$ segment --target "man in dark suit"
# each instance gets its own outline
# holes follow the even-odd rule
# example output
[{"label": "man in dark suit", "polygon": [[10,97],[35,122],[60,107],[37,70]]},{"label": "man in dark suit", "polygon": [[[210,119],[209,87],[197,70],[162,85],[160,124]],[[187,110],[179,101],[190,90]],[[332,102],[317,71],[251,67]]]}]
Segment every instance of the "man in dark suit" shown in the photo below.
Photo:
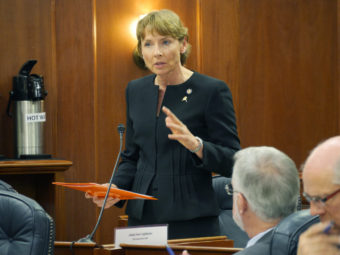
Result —
[{"label": "man in dark suit", "polygon": [[[300,184],[298,171],[294,162],[284,153],[272,147],[266,147],[251,147],[243,149],[237,152],[234,157],[235,161],[234,165],[231,185],[226,186],[228,194],[233,194],[233,217],[238,226],[246,232],[250,238],[245,249],[235,254],[240,255],[250,254],[253,255],[263,255],[270,254],[270,247],[271,235],[274,227],[285,217],[296,211],[299,194]],[[187,255],[186,250],[182,255]]]},{"label": "man in dark suit", "polygon": [[340,135],[329,139],[317,146],[310,154],[305,163],[303,170],[304,195],[310,203],[310,213],[313,215],[319,215],[321,223],[315,224],[300,236],[298,250],[298,255],[328,254],[326,255],[340,254],[340,179]]},{"label": "man in dark suit", "polygon": [[239,255],[250,254],[254,255],[259,254],[270,254],[269,250],[272,231],[275,226],[284,218],[292,213],[296,210],[299,193],[299,176],[294,162],[284,153],[272,147],[250,147],[236,153],[232,179],[232,187],[228,187],[230,193],[233,193],[233,217],[235,221],[248,235],[250,239],[245,249],[237,253]]}]

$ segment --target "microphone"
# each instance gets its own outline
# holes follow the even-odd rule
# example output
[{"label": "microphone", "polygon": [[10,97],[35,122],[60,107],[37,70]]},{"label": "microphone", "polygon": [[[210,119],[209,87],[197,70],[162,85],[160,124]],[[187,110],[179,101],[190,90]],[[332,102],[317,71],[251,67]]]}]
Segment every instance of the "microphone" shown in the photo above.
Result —
[{"label": "microphone", "polygon": [[96,243],[92,240],[96,231],[99,226],[102,216],[106,203],[112,184],[115,173],[120,157],[122,148],[123,140],[123,135],[125,130],[125,126],[123,124],[119,124],[118,127],[117,127],[120,138],[120,143],[119,152],[116,161],[109,184],[104,200],[98,219],[96,224],[91,234],[87,235],[87,236],[80,239],[76,242],[87,243]]}]

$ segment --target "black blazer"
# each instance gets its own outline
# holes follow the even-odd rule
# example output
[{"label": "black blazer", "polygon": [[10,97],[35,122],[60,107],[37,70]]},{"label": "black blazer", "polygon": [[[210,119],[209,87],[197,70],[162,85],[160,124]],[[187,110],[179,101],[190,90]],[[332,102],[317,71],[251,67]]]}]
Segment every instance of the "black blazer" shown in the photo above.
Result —
[{"label": "black blazer", "polygon": [[[129,82],[126,91],[127,115],[125,150],[122,154],[122,159],[113,182],[120,188],[146,194],[151,184],[158,188],[156,205],[159,218],[154,222],[162,222],[184,220],[188,220],[199,217],[218,215],[218,206],[213,194],[211,171],[227,176],[231,175],[233,162],[232,158],[234,153],[240,148],[231,93],[226,84],[222,81],[195,72],[187,81],[179,85],[169,85],[166,90],[162,104],[168,107],[188,128],[195,136],[199,136],[203,141],[204,147],[202,161],[178,142],[168,139],[168,135],[171,131],[165,126],[165,114],[161,111],[157,118],[158,86],[154,85],[155,75],[151,75]],[[144,200],[129,200],[127,207],[127,214],[139,220],[142,216]]]},{"label": "black blazer", "polygon": [[272,238],[273,230],[271,230],[262,237],[253,245],[239,252],[235,253],[235,255],[248,255],[246,254],[253,255],[270,255],[270,245]]}]

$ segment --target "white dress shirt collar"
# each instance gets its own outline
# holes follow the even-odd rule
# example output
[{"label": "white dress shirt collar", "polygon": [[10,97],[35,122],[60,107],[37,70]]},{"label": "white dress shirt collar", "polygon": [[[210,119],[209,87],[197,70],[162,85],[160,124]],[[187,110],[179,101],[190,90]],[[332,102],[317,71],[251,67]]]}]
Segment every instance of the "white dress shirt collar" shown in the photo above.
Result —
[{"label": "white dress shirt collar", "polygon": [[248,241],[246,247],[244,248],[247,248],[253,245],[267,233],[273,229],[274,228],[270,228],[266,230],[265,231],[260,233],[256,235]]}]

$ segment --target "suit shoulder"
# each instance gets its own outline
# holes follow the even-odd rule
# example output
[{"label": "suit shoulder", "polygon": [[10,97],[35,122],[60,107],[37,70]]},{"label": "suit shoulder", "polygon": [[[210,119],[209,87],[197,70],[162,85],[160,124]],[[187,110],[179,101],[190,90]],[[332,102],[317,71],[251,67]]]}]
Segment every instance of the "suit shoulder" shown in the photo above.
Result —
[{"label": "suit shoulder", "polygon": [[194,79],[193,79],[196,85],[199,87],[210,89],[220,89],[228,87],[228,85],[223,81],[213,77],[206,75],[198,73],[195,73]]},{"label": "suit shoulder", "polygon": [[155,75],[153,74],[151,74],[134,80],[131,80],[128,84],[128,88],[141,88],[145,86],[149,86],[151,83],[152,85],[155,78]]},{"label": "suit shoulder", "polygon": [[273,230],[271,230],[262,237],[253,245],[248,247],[241,251],[235,254],[240,255],[257,255],[270,254],[270,250],[272,237]]},{"label": "suit shoulder", "polygon": [[266,244],[260,244],[256,245],[256,244],[236,253],[235,255],[257,255],[270,254],[270,244],[268,243],[264,243]]}]

